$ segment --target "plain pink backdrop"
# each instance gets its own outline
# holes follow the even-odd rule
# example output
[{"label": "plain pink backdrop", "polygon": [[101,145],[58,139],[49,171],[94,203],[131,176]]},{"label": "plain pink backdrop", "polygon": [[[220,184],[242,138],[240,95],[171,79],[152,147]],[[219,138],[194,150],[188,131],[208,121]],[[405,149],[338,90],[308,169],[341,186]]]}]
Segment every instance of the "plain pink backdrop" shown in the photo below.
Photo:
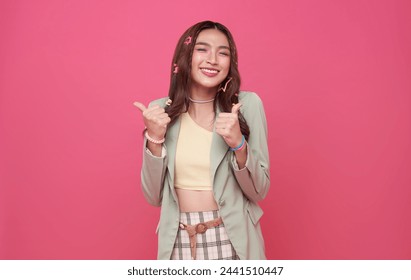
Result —
[{"label": "plain pink backdrop", "polygon": [[132,105],[133,101],[148,102],[167,94],[172,53],[178,38],[186,28],[199,21],[209,19],[221,22],[230,28],[237,42],[243,89],[257,92],[263,100],[268,120],[272,186],[268,196],[261,204],[265,212],[262,222],[268,259],[411,259],[411,2],[407,0],[219,1],[103,1],[99,0],[73,1],[20,1],[0,1],[0,259],[152,259],[156,257],[157,243],[155,230],[160,210],[145,203],[140,187],[140,174],[143,125],[139,111]]}]

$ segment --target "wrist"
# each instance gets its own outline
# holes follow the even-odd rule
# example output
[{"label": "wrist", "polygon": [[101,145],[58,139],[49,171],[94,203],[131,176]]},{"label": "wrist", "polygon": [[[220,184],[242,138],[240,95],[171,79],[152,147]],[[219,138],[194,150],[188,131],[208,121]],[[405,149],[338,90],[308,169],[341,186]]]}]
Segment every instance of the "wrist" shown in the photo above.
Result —
[{"label": "wrist", "polygon": [[243,149],[244,149],[244,148],[246,145],[245,137],[243,134],[241,140],[240,144],[235,147],[230,147],[230,150],[236,152],[234,151],[239,151]]},{"label": "wrist", "polygon": [[164,137],[161,138],[153,137],[149,134],[147,130],[146,130],[144,134],[147,140],[152,143],[156,144],[160,144],[164,143],[165,139]]}]

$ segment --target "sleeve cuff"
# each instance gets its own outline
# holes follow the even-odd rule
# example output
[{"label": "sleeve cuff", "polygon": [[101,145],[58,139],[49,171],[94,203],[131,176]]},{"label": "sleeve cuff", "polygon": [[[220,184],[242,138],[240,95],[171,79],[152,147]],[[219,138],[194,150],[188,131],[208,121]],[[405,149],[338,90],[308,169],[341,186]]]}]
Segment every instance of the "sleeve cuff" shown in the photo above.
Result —
[{"label": "sleeve cuff", "polygon": [[158,158],[164,158],[166,154],[166,150],[164,146],[162,146],[161,156],[160,157],[156,156],[154,156],[148,148],[145,148],[146,153],[153,157]]},{"label": "sleeve cuff", "polygon": [[231,160],[234,171],[242,171],[246,169],[247,167],[247,165],[249,161],[249,149],[248,144],[246,141],[247,149],[247,157],[244,167],[241,169],[239,169],[237,162],[237,160],[235,156],[235,154],[236,153],[232,152],[232,156]]}]

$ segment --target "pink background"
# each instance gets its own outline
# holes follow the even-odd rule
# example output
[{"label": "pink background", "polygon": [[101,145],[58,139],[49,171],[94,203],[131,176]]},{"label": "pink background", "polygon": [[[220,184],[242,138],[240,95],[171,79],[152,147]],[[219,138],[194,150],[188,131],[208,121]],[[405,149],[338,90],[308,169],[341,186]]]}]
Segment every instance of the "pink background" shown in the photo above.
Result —
[{"label": "pink background", "polygon": [[272,188],[262,206],[266,214],[261,219],[269,259],[411,259],[411,1],[369,0],[214,1],[198,2],[190,0],[170,1],[36,1],[0,1],[0,259],[155,259],[157,243],[155,230],[160,210],[145,203],[140,188],[140,174],[143,125],[139,111],[131,104],[137,100],[146,103],[167,94],[171,57],[179,35],[193,23],[207,19],[222,22],[232,30],[238,45],[243,89],[257,92],[264,102],[268,119]]}]

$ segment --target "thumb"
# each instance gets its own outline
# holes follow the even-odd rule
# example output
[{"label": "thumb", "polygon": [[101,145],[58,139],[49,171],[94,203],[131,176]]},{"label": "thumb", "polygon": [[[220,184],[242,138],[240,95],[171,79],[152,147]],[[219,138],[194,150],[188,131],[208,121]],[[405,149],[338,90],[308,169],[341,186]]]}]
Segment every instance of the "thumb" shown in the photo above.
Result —
[{"label": "thumb", "polygon": [[143,104],[138,102],[134,102],[133,105],[137,107],[141,112],[143,112],[147,109]]},{"label": "thumb", "polygon": [[242,105],[241,103],[236,103],[238,104],[234,104],[232,108],[231,113],[237,114],[239,110]]}]

